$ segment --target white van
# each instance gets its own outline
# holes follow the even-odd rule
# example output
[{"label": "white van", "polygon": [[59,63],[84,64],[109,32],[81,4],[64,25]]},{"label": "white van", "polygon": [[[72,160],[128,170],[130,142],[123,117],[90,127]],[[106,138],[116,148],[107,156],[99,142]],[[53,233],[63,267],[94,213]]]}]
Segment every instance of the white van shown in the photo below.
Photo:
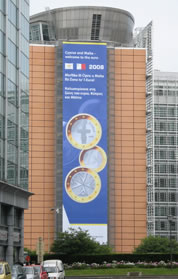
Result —
[{"label": "white van", "polygon": [[46,271],[48,275],[48,278],[51,279],[64,279],[65,277],[65,273],[63,264],[61,260],[57,260],[53,259],[55,260],[47,260],[42,262],[41,264],[43,271]]}]

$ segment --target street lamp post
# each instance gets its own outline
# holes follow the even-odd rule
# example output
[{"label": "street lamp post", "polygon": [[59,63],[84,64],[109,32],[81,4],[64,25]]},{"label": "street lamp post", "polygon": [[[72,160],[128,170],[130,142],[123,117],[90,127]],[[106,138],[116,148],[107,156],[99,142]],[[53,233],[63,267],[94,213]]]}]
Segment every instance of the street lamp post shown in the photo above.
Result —
[{"label": "street lamp post", "polygon": [[50,212],[56,212],[54,213],[59,214],[60,208],[51,208],[48,214],[48,254],[50,251],[50,221],[49,223],[50,219]]},{"label": "street lamp post", "polygon": [[168,216],[167,217],[169,224],[169,234],[170,248],[170,259],[171,269],[172,267],[172,260],[173,256],[172,253],[173,255],[172,250],[172,244],[171,240],[172,236],[172,225],[174,217],[170,215]]},{"label": "street lamp post", "polygon": [[55,210],[53,209],[55,208],[51,208],[48,214],[48,254],[50,251],[50,212]]}]

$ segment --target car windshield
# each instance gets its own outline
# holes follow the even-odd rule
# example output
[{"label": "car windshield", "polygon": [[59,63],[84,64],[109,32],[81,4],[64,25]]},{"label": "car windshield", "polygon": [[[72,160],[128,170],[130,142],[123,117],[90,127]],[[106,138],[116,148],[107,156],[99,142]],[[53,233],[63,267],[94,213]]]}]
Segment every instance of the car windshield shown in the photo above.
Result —
[{"label": "car windshield", "polygon": [[44,271],[46,271],[48,273],[54,273],[58,272],[57,267],[53,266],[44,266]]},{"label": "car windshield", "polygon": [[0,274],[3,274],[3,269],[4,271],[3,266],[3,265],[0,265]]},{"label": "car windshield", "polygon": [[28,267],[24,267],[25,273],[26,274],[33,274],[33,268]]},{"label": "car windshield", "polygon": [[12,266],[12,274],[22,274],[23,272],[23,270],[21,266]]},{"label": "car windshield", "polygon": [[12,274],[17,274],[17,272],[18,272],[16,267],[12,267]]}]

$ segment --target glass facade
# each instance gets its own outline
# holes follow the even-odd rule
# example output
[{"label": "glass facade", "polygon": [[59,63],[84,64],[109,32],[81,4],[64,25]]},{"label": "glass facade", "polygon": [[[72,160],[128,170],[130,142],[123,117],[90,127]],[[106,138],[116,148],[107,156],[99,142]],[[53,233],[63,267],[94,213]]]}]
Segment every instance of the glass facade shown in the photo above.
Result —
[{"label": "glass facade", "polygon": [[30,21],[30,40],[34,42],[39,42],[63,40],[73,40],[84,41],[82,40],[91,41],[105,41],[114,43],[115,45],[119,45],[124,44],[128,46],[133,44],[133,33],[134,19],[132,15],[128,12],[123,10],[113,8],[99,7],[81,7],[60,8],[52,10],[47,10],[39,15],[35,15],[31,16]]},{"label": "glass facade", "polygon": [[0,250],[1,260],[8,261],[10,265],[18,261],[23,261],[24,241],[23,231],[24,217],[24,209],[28,207],[28,197],[31,195],[28,191],[28,124],[29,114],[28,110],[29,90],[29,0],[0,0],[0,187],[0,215]]},{"label": "glass facade", "polygon": [[28,84],[29,80],[29,1],[25,0],[18,1],[14,0],[1,0],[0,3],[0,79],[0,157],[0,180],[6,181],[10,184],[22,187],[27,190],[28,186],[28,110],[29,88]]},{"label": "glass facade", "polygon": [[[155,71],[154,86],[154,185],[155,189],[154,193],[155,205],[155,235],[159,235],[165,237],[169,237],[171,228],[171,237],[178,240],[178,224],[177,220],[178,212],[178,73],[167,73]],[[172,220],[170,224],[168,216],[172,216]]]}]

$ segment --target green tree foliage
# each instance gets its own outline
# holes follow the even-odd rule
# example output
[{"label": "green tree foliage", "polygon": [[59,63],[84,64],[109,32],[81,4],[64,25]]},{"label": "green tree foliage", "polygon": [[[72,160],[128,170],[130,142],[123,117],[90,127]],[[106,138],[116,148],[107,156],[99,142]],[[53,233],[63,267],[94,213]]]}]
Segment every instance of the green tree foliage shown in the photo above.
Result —
[{"label": "green tree foliage", "polygon": [[108,254],[112,253],[112,249],[107,245],[101,244],[97,242],[89,235],[88,231],[84,231],[80,229],[76,230],[70,227],[69,231],[63,232],[58,233],[57,239],[54,241],[51,247],[51,251],[60,254],[73,254],[77,255],[88,254],[88,255],[93,254]]},{"label": "green tree foliage", "polygon": [[166,254],[167,252],[169,255],[170,251],[173,253],[178,253],[178,242],[175,242],[177,241],[173,239],[170,241],[167,237],[163,238],[159,236],[149,236],[147,237],[141,241],[141,243],[136,249],[135,247],[134,253],[137,254],[157,253],[162,253]]},{"label": "green tree foliage", "polygon": [[36,251],[34,249],[34,251],[27,248],[24,248],[24,251],[28,253],[28,255],[33,256],[31,255],[36,255]]}]

